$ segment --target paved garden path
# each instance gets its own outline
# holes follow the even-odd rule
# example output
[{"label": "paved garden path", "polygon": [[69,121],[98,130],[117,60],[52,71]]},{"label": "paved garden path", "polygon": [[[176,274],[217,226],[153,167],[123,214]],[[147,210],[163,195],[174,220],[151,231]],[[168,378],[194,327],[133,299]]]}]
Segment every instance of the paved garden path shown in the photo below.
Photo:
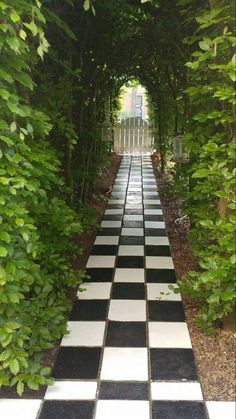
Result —
[{"label": "paved garden path", "polygon": [[190,339],[180,296],[169,289],[168,284],[175,286],[176,277],[150,158],[149,156],[125,156],[122,161],[104,217],[87,264],[87,270],[90,277],[87,283],[83,286],[86,290],[78,293],[78,299],[74,304],[68,324],[70,334],[63,338],[53,372],[56,384],[48,387],[44,400],[1,400],[0,405],[0,415],[2,419],[173,419],[203,419],[207,418],[216,419],[230,418],[231,402],[225,403],[221,413],[222,403],[212,402],[205,404],[198,379]]}]

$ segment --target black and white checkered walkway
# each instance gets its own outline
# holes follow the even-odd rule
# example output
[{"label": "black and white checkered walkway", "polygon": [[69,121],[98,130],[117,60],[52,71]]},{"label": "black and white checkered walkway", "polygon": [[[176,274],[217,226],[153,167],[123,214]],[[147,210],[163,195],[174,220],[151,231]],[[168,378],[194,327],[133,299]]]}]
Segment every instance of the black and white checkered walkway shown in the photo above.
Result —
[{"label": "black and white checkered walkway", "polygon": [[128,156],[123,158],[103,220],[87,264],[88,282],[83,286],[86,290],[78,293],[78,299],[74,304],[68,323],[70,334],[63,337],[52,375],[55,379],[54,385],[48,387],[44,400],[9,400],[5,399],[0,401],[0,418],[5,419],[179,419],[231,419],[234,415],[232,402],[204,402],[198,379],[189,335],[180,295],[175,293],[168,288],[169,284],[175,284],[176,278],[150,157],[146,156]]}]

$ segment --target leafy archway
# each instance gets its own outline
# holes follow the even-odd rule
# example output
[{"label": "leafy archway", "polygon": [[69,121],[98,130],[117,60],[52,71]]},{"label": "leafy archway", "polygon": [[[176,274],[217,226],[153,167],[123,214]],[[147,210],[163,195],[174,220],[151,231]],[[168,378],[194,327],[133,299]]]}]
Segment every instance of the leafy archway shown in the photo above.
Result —
[{"label": "leafy archway", "polygon": [[157,128],[156,143],[164,173],[167,153],[171,147],[170,137],[184,132],[190,157],[187,177],[191,176],[191,192],[187,199],[193,227],[192,231],[202,272],[192,274],[181,285],[188,293],[202,297],[201,324],[211,325],[215,319],[221,318],[232,310],[234,295],[232,275],[234,261],[232,240],[233,222],[231,211],[234,206],[233,185],[234,179],[232,142],[234,93],[232,84],[235,79],[235,54],[233,57],[232,8],[226,1],[155,0],[150,1],[128,0],[70,0],[64,1],[14,0],[10,3],[0,1],[1,30],[0,41],[1,60],[0,67],[0,145],[0,203],[1,207],[0,230],[0,333],[1,356],[0,385],[17,384],[17,390],[21,395],[25,383],[32,389],[47,381],[48,370],[40,368],[40,355],[43,349],[48,348],[64,333],[67,308],[66,288],[71,285],[75,286],[78,279],[71,268],[70,255],[76,250],[69,239],[72,233],[83,230],[80,215],[81,202],[85,202],[106,159],[106,147],[102,140],[101,127],[108,114],[112,124],[115,120],[120,87],[133,76],[148,90],[153,119]]}]

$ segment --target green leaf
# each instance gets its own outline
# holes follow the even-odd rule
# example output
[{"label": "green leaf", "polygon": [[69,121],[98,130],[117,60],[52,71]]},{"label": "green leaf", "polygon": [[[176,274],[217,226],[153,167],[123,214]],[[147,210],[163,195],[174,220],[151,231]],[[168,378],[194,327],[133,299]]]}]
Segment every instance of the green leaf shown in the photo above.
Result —
[{"label": "green leaf", "polygon": [[17,391],[17,395],[18,393],[21,397],[24,391],[24,383],[22,381],[18,381],[16,389]]},{"label": "green leaf", "polygon": [[12,373],[12,374],[17,375],[19,371],[20,368],[19,363],[17,359],[14,359],[10,361],[9,366]]},{"label": "green leaf", "polygon": [[14,9],[10,14],[10,19],[15,23],[19,21],[20,21],[20,17],[16,11]]},{"label": "green leaf", "polygon": [[209,227],[210,228],[214,227],[214,224],[212,220],[201,220],[199,221],[200,225],[201,225],[205,227]]},{"label": "green leaf", "polygon": [[210,46],[208,42],[205,41],[207,40],[204,40],[199,42],[199,46],[202,50],[206,51],[210,50],[211,47]]},{"label": "green leaf", "polygon": [[212,294],[207,300],[209,304],[215,304],[219,303],[220,298],[218,294],[216,295],[217,294]]},{"label": "green leaf", "polygon": [[6,248],[2,246],[0,246],[0,257],[6,257],[8,253]]},{"label": "green leaf", "polygon": [[88,11],[90,8],[90,0],[85,0],[84,3],[84,5],[83,6],[85,11]]},{"label": "green leaf", "polygon": [[10,94],[6,89],[0,88],[0,97],[4,98],[2,99],[8,100],[8,99],[10,95]]},{"label": "green leaf", "polygon": [[0,183],[4,185],[8,185],[10,180],[9,178],[4,177],[0,176]]},{"label": "green leaf", "polygon": [[6,232],[4,231],[0,231],[0,240],[1,240],[7,243],[10,243],[11,239],[10,235]]},{"label": "green leaf", "polygon": [[231,80],[235,82],[236,80],[236,74],[235,70],[230,70],[229,72],[229,76]]},{"label": "green leaf", "polygon": [[13,121],[10,126],[10,131],[13,132],[17,129],[17,126],[15,121]]},{"label": "green leaf", "polygon": [[231,256],[230,261],[232,265],[233,263],[233,266],[236,262],[236,255],[235,254]]},{"label": "green leaf", "polygon": [[233,301],[235,298],[235,292],[231,291],[223,291],[221,294],[221,300],[224,301]]},{"label": "green leaf", "polygon": [[27,35],[25,31],[22,29],[21,29],[19,33],[19,35],[21,39],[25,40]]},{"label": "green leaf", "polygon": [[192,174],[192,177],[195,178],[200,178],[207,177],[209,174],[209,170],[205,169],[200,169],[198,170]]},{"label": "green leaf", "polygon": [[24,220],[21,218],[16,218],[15,222],[18,226],[22,227],[24,224]]},{"label": "green leaf", "polygon": [[16,304],[14,303],[19,303],[19,295],[16,293],[12,293],[14,292],[8,294],[8,296],[9,300],[13,303]]}]

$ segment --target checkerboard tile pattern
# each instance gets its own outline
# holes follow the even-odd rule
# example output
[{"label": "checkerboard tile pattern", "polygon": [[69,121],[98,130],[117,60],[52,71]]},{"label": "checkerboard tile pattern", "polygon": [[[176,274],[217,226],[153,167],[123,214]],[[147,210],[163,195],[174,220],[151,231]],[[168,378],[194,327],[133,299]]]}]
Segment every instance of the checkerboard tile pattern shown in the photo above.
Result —
[{"label": "checkerboard tile pattern", "polygon": [[[0,404],[0,417],[16,419],[121,419],[191,419],[218,419],[216,406],[210,403],[208,414],[197,375],[191,344],[180,295],[170,290],[169,284],[175,285],[176,277],[150,157],[138,156],[124,156],[99,230],[87,264],[87,281],[83,286],[84,291],[77,294],[78,298],[73,306],[68,323],[68,334],[63,337],[52,374],[55,379],[54,385],[48,387],[43,400],[13,400],[1,399]],[[227,405],[227,419],[231,419],[232,406]]]}]

